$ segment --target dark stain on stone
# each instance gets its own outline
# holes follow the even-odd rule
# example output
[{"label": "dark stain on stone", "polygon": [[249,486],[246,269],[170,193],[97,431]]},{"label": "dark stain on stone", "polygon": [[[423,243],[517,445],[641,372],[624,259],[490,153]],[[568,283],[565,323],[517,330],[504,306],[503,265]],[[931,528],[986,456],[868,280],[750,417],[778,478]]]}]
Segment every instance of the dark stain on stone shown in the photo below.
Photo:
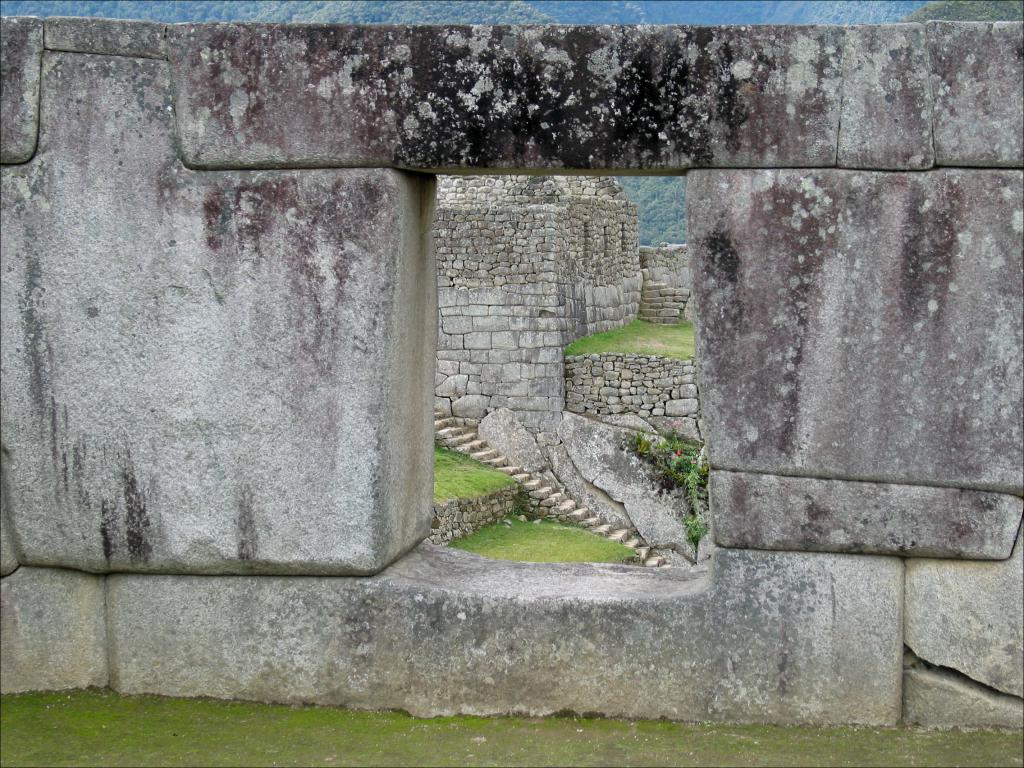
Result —
[{"label": "dark stain on stone", "polygon": [[830,515],[830,509],[820,506],[816,501],[809,501],[805,509],[805,512],[808,519],[815,522],[819,522],[827,519]]},{"label": "dark stain on stone", "polygon": [[[728,42],[721,46],[721,62],[720,66],[721,74],[716,99],[716,114],[719,120],[724,124],[726,131],[726,147],[734,152],[740,148],[739,135],[740,126],[747,122],[750,115],[749,111],[740,98],[738,82],[733,74],[732,69],[734,58],[732,47]],[[710,163],[712,157],[709,149],[707,162]]]},{"label": "dark stain on stone", "polygon": [[206,241],[211,250],[217,251],[222,248],[230,221],[230,211],[224,202],[221,191],[213,188],[206,193],[203,204],[203,212]]},{"label": "dark stain on stone", "polygon": [[101,499],[100,506],[100,531],[104,555],[109,564],[109,562],[115,551],[115,540],[117,519],[116,516],[116,503],[105,499]]},{"label": "dark stain on stone", "polygon": [[742,323],[744,314],[744,305],[739,289],[739,273],[741,265],[741,257],[734,246],[729,232],[721,228],[717,228],[704,238],[702,246],[706,254],[705,268],[709,279],[713,280],[715,288],[723,293],[723,312],[721,322],[733,327],[734,333]]},{"label": "dark stain on stone", "polygon": [[[905,322],[912,323],[922,320],[940,321],[946,304],[945,298],[956,271],[957,233],[958,215],[964,208],[962,189],[954,183],[948,183],[942,189],[941,201],[928,200],[929,188],[922,184],[911,183],[906,191],[901,249],[899,259],[898,300]],[[934,300],[936,304],[935,310],[929,310],[929,303]]]},{"label": "dark stain on stone", "polygon": [[148,538],[150,522],[147,512],[145,493],[139,484],[132,464],[130,452],[126,451],[125,463],[122,472],[123,495],[125,506],[124,516],[125,538],[129,558],[134,562],[147,562],[152,553],[152,548]]},{"label": "dark stain on stone", "polygon": [[52,360],[52,351],[39,308],[45,289],[42,285],[42,271],[39,257],[30,250],[25,253],[25,283],[19,306],[22,324],[29,374],[29,390],[38,415],[43,418],[48,417],[47,411],[52,405],[50,373]]},{"label": "dark stain on stone", "polygon": [[91,318],[95,318],[99,316],[100,311],[97,307],[93,306],[86,307],[86,313],[87,317]]},{"label": "dark stain on stone", "polygon": [[235,522],[238,533],[238,546],[237,550],[239,559],[245,561],[253,560],[257,557],[259,541],[255,515],[254,495],[251,489],[247,487],[242,489],[239,499]]}]

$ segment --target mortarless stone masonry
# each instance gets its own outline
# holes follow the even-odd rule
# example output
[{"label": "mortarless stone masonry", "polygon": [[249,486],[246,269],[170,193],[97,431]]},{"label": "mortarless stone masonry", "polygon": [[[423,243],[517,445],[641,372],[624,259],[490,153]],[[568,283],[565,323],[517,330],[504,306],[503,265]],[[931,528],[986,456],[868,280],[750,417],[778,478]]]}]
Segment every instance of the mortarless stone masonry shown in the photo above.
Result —
[{"label": "mortarless stone masonry", "polygon": [[434,504],[434,514],[429,541],[436,544],[444,544],[469,535],[483,527],[503,519],[514,512],[516,497],[520,487],[516,484],[483,496],[445,500]]},{"label": "mortarless stone masonry", "polygon": [[438,268],[439,316],[435,406],[458,417],[477,419],[501,407],[518,412],[525,426],[540,434],[554,432],[564,401],[562,362],[563,347],[576,338],[621,326],[636,316],[639,302],[638,227],[636,209],[613,179],[580,177],[440,177],[434,236]]}]

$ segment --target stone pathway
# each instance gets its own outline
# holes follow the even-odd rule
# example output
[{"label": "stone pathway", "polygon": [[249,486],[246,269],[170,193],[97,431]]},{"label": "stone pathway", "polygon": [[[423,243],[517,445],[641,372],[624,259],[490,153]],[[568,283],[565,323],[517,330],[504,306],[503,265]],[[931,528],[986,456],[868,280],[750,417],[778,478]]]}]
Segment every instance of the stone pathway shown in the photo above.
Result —
[{"label": "stone pathway", "polygon": [[677,324],[684,321],[683,313],[690,294],[689,289],[672,287],[663,282],[649,281],[643,281],[641,300],[639,310],[639,318],[652,323],[667,324]]},{"label": "stone pathway", "polygon": [[663,556],[651,552],[650,548],[636,532],[623,528],[616,528],[584,506],[580,506],[565,490],[540,473],[531,473],[510,464],[506,458],[478,435],[476,424],[471,420],[449,416],[440,411],[434,411],[434,424],[436,440],[443,445],[491,466],[515,479],[528,493],[532,506],[539,515],[577,524],[597,535],[619,542],[635,551],[637,563],[647,567],[671,568]]}]

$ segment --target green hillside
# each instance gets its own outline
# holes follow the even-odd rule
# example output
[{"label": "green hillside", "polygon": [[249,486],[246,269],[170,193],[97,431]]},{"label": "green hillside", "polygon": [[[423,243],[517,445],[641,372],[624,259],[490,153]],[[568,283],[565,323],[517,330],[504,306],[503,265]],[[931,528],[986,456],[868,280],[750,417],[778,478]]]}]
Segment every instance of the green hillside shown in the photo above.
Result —
[{"label": "green hillside", "polygon": [[616,178],[623,187],[629,199],[638,205],[639,211],[640,241],[642,245],[651,245],[663,242],[674,243],[681,243],[686,241],[685,206],[685,178],[678,176],[667,176],[651,177],[629,176]]}]

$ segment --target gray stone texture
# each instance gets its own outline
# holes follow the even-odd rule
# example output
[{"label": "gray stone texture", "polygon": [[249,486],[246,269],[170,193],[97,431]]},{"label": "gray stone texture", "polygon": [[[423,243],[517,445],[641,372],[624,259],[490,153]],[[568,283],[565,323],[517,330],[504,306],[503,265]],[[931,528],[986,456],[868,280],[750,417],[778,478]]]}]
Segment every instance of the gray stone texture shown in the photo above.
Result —
[{"label": "gray stone texture", "polygon": [[267,25],[175,25],[168,30],[185,162],[205,167],[289,165],[390,165],[429,169],[464,167],[523,168],[682,168],[713,165],[831,166],[835,160],[841,80],[842,30],[834,27],[488,27],[346,27]]},{"label": "gray stone texture", "polygon": [[[855,168],[922,169],[931,167],[934,160],[932,148],[932,106],[930,74],[924,24],[898,24],[848,27],[844,29],[843,90],[837,164],[842,167]],[[980,56],[987,56],[987,51],[979,51]]]},{"label": "gray stone texture", "polygon": [[[118,576],[108,576],[113,687],[120,692],[330,704],[373,709],[399,708],[415,715],[596,712],[610,716],[753,722],[894,724],[900,716],[901,645],[899,637],[902,567],[897,559],[829,555],[717,551],[710,577],[694,578],[678,572],[613,565],[498,562],[427,544],[372,579]],[[658,696],[639,695],[625,680],[657,680]]]},{"label": "gray stone texture", "polygon": [[515,503],[519,485],[515,484],[483,496],[448,499],[434,504],[434,514],[429,541],[435,544],[446,544],[454,540],[465,537],[486,526],[504,519],[515,512]]},{"label": "gray stone texture", "polygon": [[357,170],[202,174],[183,169],[174,154],[170,83],[166,63],[146,59],[47,52],[43,116],[39,153],[33,163],[3,169],[2,417],[11,516],[24,564],[74,567],[91,571],[373,573],[428,535],[431,516],[431,378],[435,310],[433,268],[427,234],[432,193],[427,184],[398,172]]},{"label": "gray stone texture", "polygon": [[951,668],[987,686],[1018,697],[1024,697],[1024,550],[1021,533],[1017,538],[1012,558],[993,563],[940,560],[909,560],[906,566],[906,596],[905,643],[920,658],[933,665]]},{"label": "gray stone texture", "polygon": [[709,484],[710,504],[716,518],[715,541],[725,547],[806,551],[856,552],[924,557],[1002,560],[1010,556],[1024,509],[1024,502],[1017,496],[959,489],[768,475],[712,470]]},{"label": "gray stone texture", "polygon": [[1024,725],[1024,701],[1017,697],[997,693],[948,671],[939,669],[911,668],[905,671],[903,682],[903,720],[905,724],[937,728],[994,728],[1021,729]]},{"label": "gray stone texture", "polygon": [[15,570],[18,566],[17,554],[13,531],[8,512],[8,485],[3,456],[4,450],[0,446],[0,576],[6,576]]},{"label": "gray stone texture", "polygon": [[533,436],[522,424],[513,411],[504,408],[493,411],[481,420],[477,431],[478,435],[507,459],[510,466],[517,466],[528,472],[536,472],[546,468],[546,462]]},{"label": "gray stone texture", "polygon": [[936,162],[943,165],[1017,167],[1024,165],[1024,29],[1021,23],[1001,22],[976,22],[968,23],[928,22],[927,27],[934,108],[934,142]]},{"label": "gray stone texture", "polygon": [[49,50],[163,59],[167,58],[165,39],[166,24],[131,20],[71,17],[50,17],[45,20],[45,46]]},{"label": "gray stone texture", "polygon": [[1021,172],[943,169],[924,173],[877,173],[854,171],[694,171],[688,179],[689,229],[698,304],[698,358],[701,362],[702,407],[713,468],[842,479],[949,486],[1021,494],[1024,487],[1024,322],[1021,305],[1024,239]]},{"label": "gray stone texture", "polygon": [[557,484],[564,488],[580,507],[585,507],[615,527],[636,530],[623,505],[587,479],[574,464],[564,445],[560,443],[549,447],[547,451],[548,463]]},{"label": "gray stone texture", "polygon": [[632,524],[650,546],[675,550],[694,561],[693,545],[688,541],[683,521],[690,510],[682,493],[660,493],[651,469],[626,446],[633,436],[632,431],[566,412],[557,433],[573,464],[584,478],[622,506]]},{"label": "gray stone texture", "polygon": [[0,163],[20,163],[29,160],[35,151],[39,118],[40,67],[43,45],[43,22],[36,18],[2,17],[0,21]]},{"label": "gray stone texture", "polygon": [[108,682],[104,586],[103,577],[70,570],[23,567],[0,581],[0,691],[5,694],[36,690],[49,690],[106,686]]}]

